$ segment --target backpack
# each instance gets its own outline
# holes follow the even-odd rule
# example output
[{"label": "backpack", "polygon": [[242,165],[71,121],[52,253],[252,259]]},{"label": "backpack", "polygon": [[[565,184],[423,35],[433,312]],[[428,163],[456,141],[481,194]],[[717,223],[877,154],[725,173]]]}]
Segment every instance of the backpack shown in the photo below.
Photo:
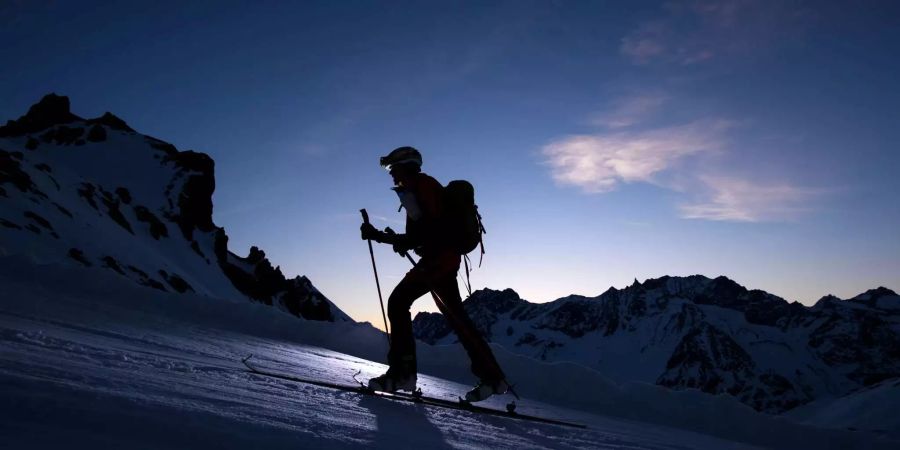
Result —
[{"label": "backpack", "polygon": [[482,223],[482,219],[474,200],[474,186],[466,180],[453,180],[444,189],[445,220],[453,247],[464,259],[466,278],[466,288],[471,297],[471,284],[469,279],[470,267],[468,253],[474,250],[480,245],[481,251],[479,262],[479,268],[485,251],[482,236],[486,231]]},{"label": "backpack", "polygon": [[450,235],[453,248],[462,256],[474,250],[481,244],[484,254],[482,234],[486,232],[482,224],[480,215],[474,199],[474,186],[466,180],[455,180],[448,183],[444,189],[445,221]]}]

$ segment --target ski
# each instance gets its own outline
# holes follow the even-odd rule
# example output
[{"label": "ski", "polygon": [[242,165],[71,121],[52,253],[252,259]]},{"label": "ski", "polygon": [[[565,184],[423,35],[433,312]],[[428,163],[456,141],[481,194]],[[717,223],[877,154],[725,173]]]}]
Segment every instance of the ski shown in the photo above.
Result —
[{"label": "ski", "polygon": [[243,363],[251,373],[285,380],[328,388],[354,392],[359,394],[379,397],[392,400],[423,404],[438,407],[466,411],[535,422],[585,429],[587,426],[582,424],[547,418],[517,413],[509,410],[505,411],[471,404],[461,398],[457,401],[443,399],[422,395],[420,390],[415,393],[396,392],[391,393],[372,390],[358,381],[356,385],[342,384],[304,378],[266,370],[255,366],[249,362],[253,355],[242,359]]}]

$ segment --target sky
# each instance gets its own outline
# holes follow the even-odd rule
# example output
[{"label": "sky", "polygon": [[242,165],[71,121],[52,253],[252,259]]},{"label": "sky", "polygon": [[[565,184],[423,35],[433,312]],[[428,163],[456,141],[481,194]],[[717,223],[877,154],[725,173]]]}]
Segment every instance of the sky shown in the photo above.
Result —
[{"label": "sky", "polygon": [[[542,303],[572,294],[591,296],[662,275],[725,275],[745,286],[809,305],[828,293],[846,299],[878,285],[900,290],[900,89],[900,4],[890,1],[851,2],[732,0],[717,1],[277,2],[101,2],[0,0],[0,119],[14,119],[49,91],[70,97],[74,113],[90,118],[111,110],[138,131],[211,156],[217,165],[213,220],[228,232],[230,250],[245,256],[255,244],[287,275],[304,275],[353,318],[379,325],[381,316],[368,248],[359,237],[360,208],[366,208],[377,226],[403,230],[403,219],[388,176],[377,160],[396,146],[413,145],[424,153],[423,170],[444,183],[456,178],[472,181],[486,228],[484,264],[472,273],[473,288],[514,289],[526,300]],[[409,265],[383,245],[374,251],[385,299]],[[414,311],[436,311],[425,297],[414,304]]]}]

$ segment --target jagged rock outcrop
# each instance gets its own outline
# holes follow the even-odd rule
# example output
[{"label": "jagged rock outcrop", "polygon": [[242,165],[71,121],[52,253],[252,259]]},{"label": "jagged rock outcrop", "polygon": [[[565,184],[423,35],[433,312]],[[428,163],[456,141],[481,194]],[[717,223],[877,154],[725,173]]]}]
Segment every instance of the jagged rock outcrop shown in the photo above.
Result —
[{"label": "jagged rock outcrop", "polygon": [[273,268],[263,251],[254,246],[246,258],[242,258],[230,252],[225,260],[220,263],[223,269],[238,289],[248,296],[258,301],[271,305],[276,302],[293,314],[307,319],[314,320],[334,321],[335,317],[330,308],[330,304],[305,276],[299,276],[292,279],[286,279],[278,266]]},{"label": "jagged rock outcrop", "polygon": [[16,120],[9,120],[6,125],[0,127],[0,138],[22,136],[42,131],[54,126],[84,120],[70,112],[69,98],[51,93],[44,97],[37,103],[31,107],[25,115]]},{"label": "jagged rock outcrop", "polygon": [[693,388],[712,393],[727,393],[760,410],[779,412],[786,411],[810,400],[783,376],[767,371],[760,370],[750,354],[727,333],[707,323],[701,323],[689,331],[677,346],[666,364],[666,369],[657,380],[657,384],[672,388]]}]

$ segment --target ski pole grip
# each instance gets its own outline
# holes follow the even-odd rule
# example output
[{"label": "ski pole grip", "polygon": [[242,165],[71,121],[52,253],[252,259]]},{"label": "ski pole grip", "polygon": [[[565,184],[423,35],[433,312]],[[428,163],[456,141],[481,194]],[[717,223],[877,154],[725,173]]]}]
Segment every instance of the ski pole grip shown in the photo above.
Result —
[{"label": "ski pole grip", "polygon": [[363,222],[367,224],[369,223],[369,218],[366,209],[364,209],[364,208],[360,210],[363,220]]}]

